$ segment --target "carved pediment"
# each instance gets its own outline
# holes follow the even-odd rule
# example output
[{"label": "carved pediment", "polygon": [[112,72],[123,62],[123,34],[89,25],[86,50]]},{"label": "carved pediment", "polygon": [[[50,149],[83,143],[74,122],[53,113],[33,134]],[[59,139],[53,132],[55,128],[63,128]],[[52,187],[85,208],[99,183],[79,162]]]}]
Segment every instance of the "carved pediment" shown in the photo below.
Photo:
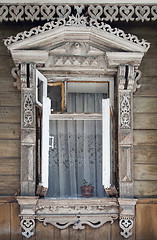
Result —
[{"label": "carved pediment", "polygon": [[[123,33],[125,32],[116,28],[112,29],[110,25],[104,23],[103,21],[98,23],[91,21],[88,22],[86,18],[81,18],[81,16],[73,17],[75,16],[70,16],[66,19],[62,18],[62,19],[59,18],[47,23],[43,27],[40,26],[33,28],[29,31],[25,31],[17,34],[16,37],[12,36],[4,40],[4,42],[7,47],[11,52],[13,59],[16,64],[20,62],[32,62],[45,63],[47,60],[49,55],[51,55],[52,51],[64,45],[67,54],[78,56],[83,56],[88,55],[90,47],[98,50],[97,54],[99,55],[99,51],[106,53],[112,52],[119,53],[138,53],[142,54],[147,51],[149,47],[149,43],[144,40],[139,41],[136,36],[129,34]],[[133,59],[131,57],[130,61]]]}]

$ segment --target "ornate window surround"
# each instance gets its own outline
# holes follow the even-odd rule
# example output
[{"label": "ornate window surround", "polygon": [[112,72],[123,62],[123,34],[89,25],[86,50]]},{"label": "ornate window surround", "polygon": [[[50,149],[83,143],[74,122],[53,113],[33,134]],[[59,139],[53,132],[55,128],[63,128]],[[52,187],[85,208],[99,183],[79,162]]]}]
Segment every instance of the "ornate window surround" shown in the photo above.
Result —
[{"label": "ornate window surround", "polygon": [[[134,197],[132,160],[133,152],[133,93],[139,86],[137,82],[140,76],[138,68],[144,54],[149,49],[149,44],[143,40],[139,41],[136,36],[126,35],[122,30],[114,29],[98,20],[86,22],[84,18],[80,22],[79,8],[76,7],[78,15],[69,17],[69,19],[59,19],[46,24],[42,27],[39,27],[24,33],[20,33],[15,37],[11,37],[5,40],[5,44],[10,51],[16,67],[12,71],[16,79],[16,84],[21,90],[21,170],[21,196],[17,198],[20,206],[21,227],[25,230],[22,234],[27,238],[32,237],[35,224],[35,219],[37,219],[45,224],[49,223],[61,228],[67,227],[72,224],[75,229],[84,229],[84,224],[88,224],[93,227],[99,227],[103,224],[108,221],[112,223],[114,219],[117,219],[120,213],[120,227],[123,229],[122,236],[126,238],[132,235],[130,231],[133,227],[134,211],[136,200],[131,198]],[[73,200],[73,208],[70,201],[59,201],[44,199],[40,199],[35,196],[36,177],[35,168],[36,123],[35,120],[35,84],[34,69],[38,68],[46,72],[48,76],[53,73],[55,65],[49,66],[46,65],[49,60],[51,61],[51,55],[49,49],[55,49],[59,46],[56,43],[56,36],[59,43],[64,46],[65,43],[83,41],[97,49],[96,54],[100,55],[99,51],[103,52],[103,58],[104,68],[97,68],[97,74],[116,77],[118,96],[118,115],[119,119],[118,132],[118,145],[120,173],[119,172],[120,196],[123,199],[115,200],[105,199]],[[63,214],[69,219],[67,224],[64,223]],[[63,75],[67,69],[62,65],[62,71]],[[73,72],[75,74],[81,68],[77,67]],[[56,68],[57,75],[61,70]],[[121,170],[122,165],[127,167]],[[87,71],[91,72],[90,67]],[[117,209],[120,205],[120,211]]]}]

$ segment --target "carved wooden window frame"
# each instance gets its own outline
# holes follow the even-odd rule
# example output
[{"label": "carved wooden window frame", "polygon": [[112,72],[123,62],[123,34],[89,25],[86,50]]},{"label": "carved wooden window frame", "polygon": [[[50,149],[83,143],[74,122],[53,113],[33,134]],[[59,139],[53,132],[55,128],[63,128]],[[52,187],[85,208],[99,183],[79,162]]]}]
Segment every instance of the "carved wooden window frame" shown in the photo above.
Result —
[{"label": "carved wooden window frame", "polygon": [[[149,44],[144,41],[140,42],[135,36],[128,35],[123,32],[116,29],[113,30],[110,26],[106,25],[102,22],[98,25],[97,19],[89,24],[84,17],[80,22],[80,15],[73,16],[62,24],[64,25],[55,29],[54,22],[46,23],[43,27],[34,29],[29,32],[20,33],[15,38],[11,37],[5,40],[5,44],[11,52],[14,61],[17,67],[20,62],[20,77],[18,74],[18,67],[12,71],[17,81],[16,85],[21,86],[21,97],[22,101],[21,106],[21,165],[26,164],[26,171],[21,170],[21,197],[17,197],[21,208],[20,215],[23,219],[21,225],[24,230],[23,235],[28,237],[32,236],[32,228],[34,228],[34,219],[39,219],[45,223],[49,222],[56,226],[57,219],[53,222],[55,212],[52,208],[52,201],[48,202],[44,199],[39,199],[35,196],[35,184],[36,184],[34,167],[35,157],[36,131],[35,120],[35,107],[34,102],[35,98],[34,89],[35,84],[34,79],[34,70],[43,66],[49,56],[47,51],[43,50],[39,50],[35,44],[39,42],[43,45],[43,39],[38,36],[45,36],[49,44],[55,44],[53,32],[57,32],[61,40],[63,32],[66,36],[68,40],[78,28],[80,38],[84,36],[90,36],[88,40],[90,44],[94,44],[94,37],[97,36],[96,46],[100,46],[105,53],[104,59],[106,64],[103,70],[108,74],[115,77],[118,94],[118,142],[119,162],[120,170],[125,161],[127,165],[125,171],[119,173],[120,197],[134,198],[134,184],[132,163],[133,157],[133,93],[139,87],[138,82],[140,75],[138,68],[144,54],[149,49]],[[102,223],[109,221],[111,222],[118,217],[119,212],[118,208],[118,203],[116,199],[110,200],[104,199],[99,202],[86,201],[82,203],[90,214],[88,217],[89,219],[95,216],[100,218],[99,214],[99,210],[104,209],[104,206],[111,207],[111,212],[107,212],[103,211]],[[127,221],[120,221],[120,226],[124,231],[123,235],[129,236],[128,224],[133,224],[135,200],[127,200],[119,199],[119,205],[123,207],[120,211],[120,218]],[[89,224],[90,220],[86,221],[76,214],[81,210],[79,206],[74,213],[75,217],[71,222],[69,219],[69,225],[73,224],[74,228],[79,219],[81,224],[77,225],[76,229],[82,229],[82,224]],[[60,220],[65,210],[66,216],[69,216],[70,207],[68,202],[65,209],[63,205],[59,212]],[[55,201],[53,206],[58,209],[58,205],[64,203]],[[72,40],[75,44],[79,39],[75,35]],[[27,72],[28,68],[29,63],[29,87],[27,83],[28,79]],[[28,45],[32,46],[28,50],[22,49]],[[43,205],[45,207],[42,215],[40,211]],[[48,210],[49,219],[45,218]],[[110,50],[106,52],[106,44]],[[29,149],[28,154],[24,155],[27,149]],[[92,73],[92,68],[88,70]],[[31,155],[32,159],[27,158]],[[98,64],[98,70],[101,71]],[[60,19],[58,19],[57,24],[59,23]],[[76,208],[77,202],[74,203]],[[83,210],[82,215],[85,216]],[[36,35],[33,34],[36,30]],[[112,194],[112,189],[109,190]],[[128,221],[131,217],[131,222]],[[46,29],[48,25],[49,30]],[[112,49],[114,45],[114,51]]]}]

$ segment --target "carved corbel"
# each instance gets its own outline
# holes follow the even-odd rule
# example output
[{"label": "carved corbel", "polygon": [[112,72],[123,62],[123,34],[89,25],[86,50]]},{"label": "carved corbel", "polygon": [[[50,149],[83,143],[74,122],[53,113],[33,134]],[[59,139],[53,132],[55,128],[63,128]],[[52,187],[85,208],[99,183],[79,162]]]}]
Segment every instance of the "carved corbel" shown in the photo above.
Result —
[{"label": "carved corbel", "polygon": [[28,239],[34,235],[34,232],[32,231],[35,227],[35,219],[31,217],[22,217],[21,220],[21,227],[24,231],[22,233],[23,236]]},{"label": "carved corbel", "polygon": [[120,218],[119,225],[122,230],[120,233],[124,238],[130,238],[128,237],[132,236],[132,240],[135,239],[135,236],[133,236],[132,230],[134,226],[135,208],[136,202],[137,204],[137,199],[118,199],[120,207]]},{"label": "carved corbel", "polygon": [[38,201],[38,197],[34,196],[35,197],[29,196],[19,196],[16,198],[20,206],[20,215],[19,215],[21,218],[21,227],[23,231],[22,230],[22,234],[25,238],[29,238],[33,236],[34,235],[34,231],[33,230],[35,227],[36,206]]},{"label": "carved corbel", "polygon": [[20,76],[20,72],[19,67],[15,66],[17,67],[13,67],[11,71],[12,76],[14,77],[16,81],[14,83],[13,81],[13,85],[15,88],[16,86],[18,90],[21,90],[21,85]]}]

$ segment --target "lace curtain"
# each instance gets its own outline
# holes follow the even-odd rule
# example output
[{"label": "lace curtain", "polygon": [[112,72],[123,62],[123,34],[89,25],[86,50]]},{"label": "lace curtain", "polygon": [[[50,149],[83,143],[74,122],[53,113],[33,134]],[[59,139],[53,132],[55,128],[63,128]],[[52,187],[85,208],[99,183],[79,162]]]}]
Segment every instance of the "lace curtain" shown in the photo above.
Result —
[{"label": "lace curtain", "polygon": [[[54,137],[54,148],[50,150],[49,155],[49,187],[47,195],[49,197],[77,197],[81,196],[80,188],[83,184],[84,179],[89,182],[94,186],[94,197],[104,197],[104,190],[102,184],[102,120],[92,120],[50,120],[50,135]],[[101,112],[101,101],[104,96],[101,94],[75,94],[71,93],[68,97],[68,112]]]}]

